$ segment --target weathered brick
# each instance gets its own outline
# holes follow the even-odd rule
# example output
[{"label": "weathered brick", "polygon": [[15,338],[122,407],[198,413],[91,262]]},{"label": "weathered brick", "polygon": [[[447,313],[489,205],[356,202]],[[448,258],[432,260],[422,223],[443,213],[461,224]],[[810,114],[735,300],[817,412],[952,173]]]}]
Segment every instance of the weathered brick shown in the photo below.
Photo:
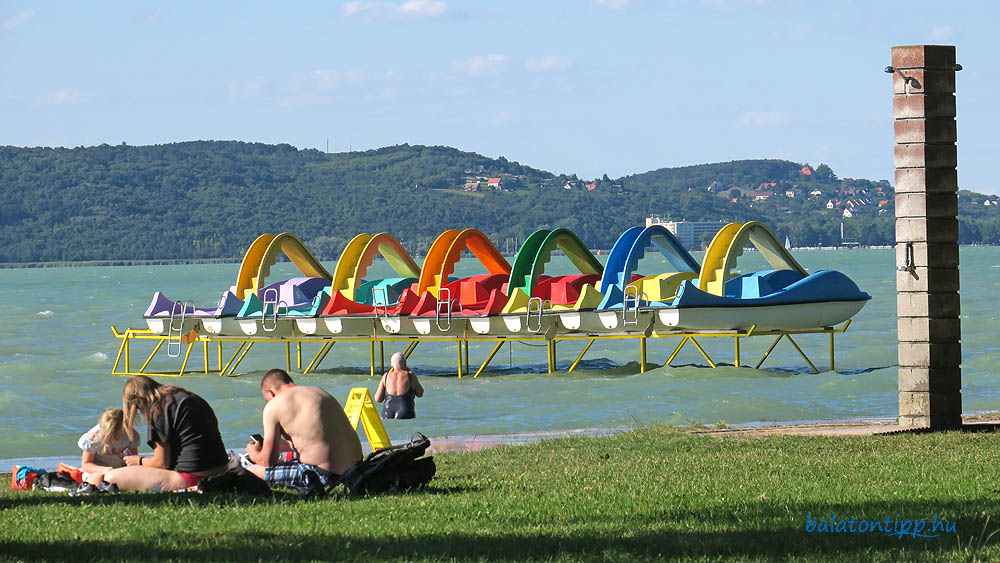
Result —
[{"label": "weathered brick", "polygon": [[933,218],[913,217],[903,217],[897,218],[895,226],[895,234],[897,243],[914,242],[941,243],[958,243],[958,221],[956,216],[950,217]]},{"label": "weathered brick", "polygon": [[900,218],[909,218],[924,217],[933,218],[956,217],[958,212],[958,198],[956,193],[904,192],[895,195],[895,217]]},{"label": "weathered brick", "polygon": [[956,429],[962,426],[961,411],[962,410],[961,392],[946,393],[912,392],[902,391],[899,394],[899,422],[900,426],[912,428],[927,427],[934,429]]},{"label": "weathered brick", "polygon": [[957,168],[957,148],[955,143],[927,144],[918,142],[910,144],[899,144],[894,147],[894,160],[895,168]]},{"label": "weathered brick", "polygon": [[913,45],[909,46],[894,46],[891,50],[891,65],[897,69],[930,68],[952,70],[956,63],[956,55],[955,46],[945,45]]},{"label": "weathered brick", "polygon": [[924,368],[900,367],[898,371],[898,391],[903,392],[948,393],[960,392],[961,387],[961,368]]},{"label": "weathered brick", "polygon": [[941,293],[958,292],[960,288],[959,271],[955,268],[925,268],[917,267],[913,272],[897,270],[896,275],[897,292],[928,292]]},{"label": "weathered brick", "polygon": [[893,115],[895,119],[914,118],[954,118],[956,114],[956,97],[952,94],[940,93],[938,94],[913,94],[909,95],[901,94],[895,95],[893,99]]},{"label": "weathered brick", "polygon": [[957,192],[958,187],[957,170],[944,168],[905,168],[895,170],[895,193],[921,192],[936,193]]},{"label": "weathered brick", "polygon": [[961,310],[959,293],[901,292],[897,294],[897,314],[902,317],[958,318]]},{"label": "weathered brick", "polygon": [[958,367],[961,363],[961,342],[898,342],[898,361],[900,367],[944,368],[949,367]]},{"label": "weathered brick", "polygon": [[961,323],[959,318],[901,317],[897,319],[898,342],[919,342],[940,343],[956,342],[961,340]]},{"label": "weathered brick", "polygon": [[956,122],[954,118],[919,118],[915,119],[897,119],[894,124],[895,143],[954,143],[957,139],[957,133]]},{"label": "weathered brick", "polygon": [[[952,94],[956,92],[955,72],[950,70],[924,70],[915,69],[911,70],[903,70],[898,73],[893,73],[893,93],[899,95],[930,94]],[[908,81],[902,77],[904,76],[913,79]]]}]

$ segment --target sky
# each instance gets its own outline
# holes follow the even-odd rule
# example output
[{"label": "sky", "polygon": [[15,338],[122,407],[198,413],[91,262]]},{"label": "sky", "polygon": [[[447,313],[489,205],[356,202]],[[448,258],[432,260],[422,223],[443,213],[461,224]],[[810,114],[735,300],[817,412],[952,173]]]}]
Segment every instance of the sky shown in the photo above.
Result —
[{"label": "sky", "polygon": [[408,0],[276,3],[270,2],[30,2],[0,0],[0,145],[37,146],[148,145],[190,140],[233,140],[274,143],[339,152],[402,144],[444,145],[587,179],[607,174],[614,178],[661,168],[744,159],[775,158],[831,167],[839,177],[893,180],[892,78],[884,72],[893,45],[954,44],[963,69],[957,76],[959,182],[962,189],[1000,194],[991,135],[1000,129],[1000,112],[994,95],[1000,88],[1000,50],[994,42],[1000,5],[990,1],[774,0]]}]

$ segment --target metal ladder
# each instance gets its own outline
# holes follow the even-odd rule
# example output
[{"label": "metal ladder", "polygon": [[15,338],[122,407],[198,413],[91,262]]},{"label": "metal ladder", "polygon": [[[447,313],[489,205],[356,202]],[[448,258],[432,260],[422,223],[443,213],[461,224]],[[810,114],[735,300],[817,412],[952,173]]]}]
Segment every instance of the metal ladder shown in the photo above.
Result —
[{"label": "metal ladder", "polygon": [[193,314],[194,310],[194,302],[189,300],[188,302],[175,301],[172,306],[167,338],[167,349],[168,357],[179,357],[182,347],[183,329],[187,314],[187,307],[189,303]]},{"label": "metal ladder", "polygon": [[[528,331],[532,333],[536,333],[541,331],[542,323],[542,316],[545,304],[549,302],[548,300],[544,300],[539,297],[531,297],[529,300],[526,312],[525,324]],[[537,325],[532,329],[531,321],[533,310],[533,304],[537,302],[538,306],[536,315],[537,321]]]},{"label": "metal ladder", "polygon": [[[645,298],[645,294],[640,292],[638,286],[630,285],[625,288],[623,297],[622,322],[623,326],[638,326],[638,316],[640,300]],[[628,317],[628,313],[631,309],[632,315],[631,321]]]},{"label": "metal ladder", "polygon": [[[377,317],[388,317],[389,315],[388,311],[389,307],[388,301],[387,290],[385,287],[374,287],[372,290],[372,301],[375,313]],[[380,306],[382,308],[382,312],[380,315]],[[379,296],[381,296],[381,304],[380,301]]]},{"label": "metal ladder", "polygon": [[[460,301],[451,299],[451,290],[448,288],[439,288],[438,297],[436,308],[436,325],[440,331],[450,331],[454,304],[457,304],[461,313],[462,306]],[[441,321],[443,309],[446,317],[446,324],[443,326]]]},{"label": "metal ladder", "polygon": [[[287,315],[288,305],[283,301],[278,301],[278,290],[275,288],[267,288],[264,293],[262,308],[261,328],[266,332],[271,332],[276,331],[278,319],[279,311],[283,306]],[[269,327],[268,323],[268,307],[271,306],[271,323]]]}]

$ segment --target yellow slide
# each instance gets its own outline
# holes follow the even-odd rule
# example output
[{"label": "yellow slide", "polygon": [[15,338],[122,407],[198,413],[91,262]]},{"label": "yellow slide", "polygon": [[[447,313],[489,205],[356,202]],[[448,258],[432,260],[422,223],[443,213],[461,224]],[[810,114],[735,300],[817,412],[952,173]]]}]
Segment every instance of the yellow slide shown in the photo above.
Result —
[{"label": "yellow slide", "polygon": [[752,244],[773,269],[778,270],[785,269],[797,271],[805,276],[807,273],[781,244],[772,232],[760,222],[751,221],[744,224],[730,223],[724,226],[713,238],[706,253],[699,276],[699,289],[713,295],[724,296],[724,285],[743,250],[748,244]]},{"label": "yellow slide", "polygon": [[331,279],[331,275],[327,271],[312,255],[299,239],[290,233],[282,233],[277,235],[269,234],[260,235],[251,245],[246,252],[239,270],[235,290],[237,297],[244,300],[251,294],[256,295],[277,259],[279,253],[284,253],[300,271],[304,276]]},{"label": "yellow slide", "polygon": [[347,299],[356,300],[356,291],[372,263],[376,254],[381,254],[400,277],[411,277],[416,278],[420,276],[420,268],[395,238],[387,232],[374,235],[362,233],[353,238],[347,245],[338,260],[332,280],[332,291],[339,291]]}]

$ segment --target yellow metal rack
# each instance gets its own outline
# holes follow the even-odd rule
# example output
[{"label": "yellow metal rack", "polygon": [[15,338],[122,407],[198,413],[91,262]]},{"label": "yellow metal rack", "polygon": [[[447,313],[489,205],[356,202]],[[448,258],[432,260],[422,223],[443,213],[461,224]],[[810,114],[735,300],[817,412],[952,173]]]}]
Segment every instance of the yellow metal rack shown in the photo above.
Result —
[{"label": "yellow metal rack", "polygon": [[[681,339],[663,365],[670,366],[689,341],[713,368],[718,366],[697,340],[707,338],[732,338],[734,343],[734,367],[742,367],[741,340],[761,336],[776,336],[774,341],[754,367],[758,370],[782,339],[787,339],[815,373],[820,371],[793,338],[803,335],[825,334],[829,336],[830,371],[835,370],[835,334],[845,332],[852,322],[848,320],[839,328],[828,327],[816,329],[787,331],[757,330],[755,326],[745,331],[684,331],[664,333],[647,332],[623,334],[583,334],[563,335],[555,339],[546,339],[544,335],[508,337],[504,336],[491,337],[465,334],[456,336],[414,336],[384,337],[375,335],[358,337],[288,337],[284,338],[203,336],[192,333],[181,339],[186,346],[180,368],[175,372],[148,372],[147,368],[170,336],[155,334],[147,329],[127,329],[122,333],[112,324],[112,334],[121,341],[111,375],[124,375],[179,376],[199,370],[189,370],[188,366],[193,351],[200,342],[202,353],[204,374],[215,373],[221,376],[238,376],[237,369],[253,347],[259,343],[284,344],[286,352],[286,369],[300,371],[305,374],[316,370],[337,342],[368,342],[370,355],[370,375],[385,372],[385,342],[408,342],[404,353],[408,358],[419,343],[427,341],[452,342],[457,345],[457,375],[460,379],[470,373],[469,342],[494,342],[495,346],[472,376],[480,376],[505,343],[541,341],[546,343],[548,362],[548,373],[556,373],[557,341],[587,341],[586,345],[566,371],[573,372],[595,341],[602,340],[638,340],[640,349],[640,371],[645,373],[647,365],[647,339]],[[132,341],[156,343],[137,371],[132,371]],[[303,344],[317,343],[319,347],[312,359],[303,370]],[[226,356],[223,351],[224,343],[237,344],[236,349]],[[212,343],[217,360],[214,369],[210,364]],[[378,350],[378,364],[380,368],[376,370],[376,346]]]}]

